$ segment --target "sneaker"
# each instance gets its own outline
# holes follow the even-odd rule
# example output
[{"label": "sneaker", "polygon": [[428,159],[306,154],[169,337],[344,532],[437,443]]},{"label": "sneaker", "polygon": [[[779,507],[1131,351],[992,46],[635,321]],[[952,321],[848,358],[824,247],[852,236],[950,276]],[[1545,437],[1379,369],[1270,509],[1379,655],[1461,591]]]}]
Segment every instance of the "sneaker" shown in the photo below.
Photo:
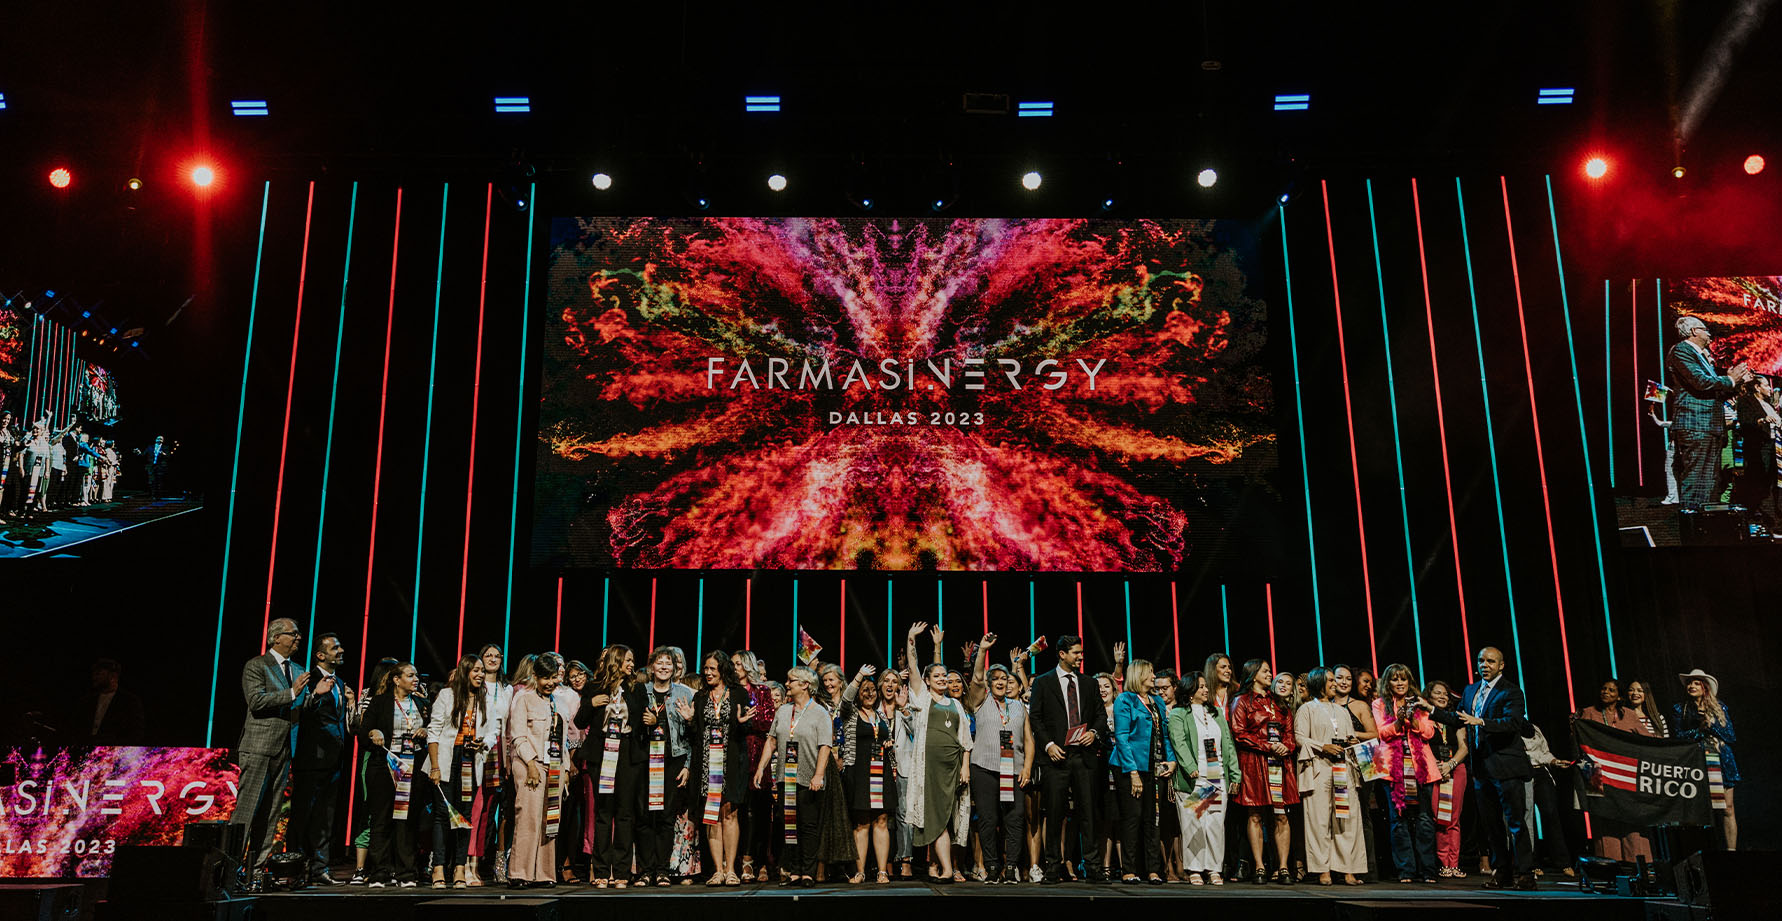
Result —
[{"label": "sneaker", "polygon": [[359,886],[366,885],[368,879],[364,869],[356,869],[348,884],[354,886]]},{"label": "sneaker", "polygon": [[371,881],[367,884],[367,888],[372,889],[382,889],[386,887],[386,883],[382,881]]},{"label": "sneaker", "polygon": [[409,888],[417,888],[417,883],[413,880],[405,880],[400,883],[400,888],[408,889]]},{"label": "sneaker", "polygon": [[1041,883],[1045,877],[1043,869],[1038,864],[1033,864],[1028,872],[1028,880],[1033,883]]}]

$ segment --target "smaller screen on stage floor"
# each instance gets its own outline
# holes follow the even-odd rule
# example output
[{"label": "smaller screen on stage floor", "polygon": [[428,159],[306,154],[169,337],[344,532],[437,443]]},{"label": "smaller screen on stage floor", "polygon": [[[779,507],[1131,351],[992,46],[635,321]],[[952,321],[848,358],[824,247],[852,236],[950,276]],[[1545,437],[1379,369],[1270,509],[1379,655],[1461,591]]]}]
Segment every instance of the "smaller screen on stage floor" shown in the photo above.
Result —
[{"label": "smaller screen on stage floor", "polygon": [[1662,279],[1660,325],[1663,366],[1639,364],[1638,391],[1625,393],[1611,408],[1640,422],[1630,437],[1638,446],[1628,452],[1641,469],[1635,483],[1616,490],[1617,517],[1623,546],[1719,545],[1770,540],[1782,532],[1782,508],[1778,507],[1778,488],[1782,486],[1782,358],[1782,275]]},{"label": "smaller screen on stage floor", "polygon": [[1176,572],[1248,533],[1274,534],[1276,501],[1242,502],[1276,467],[1274,400],[1264,359],[1267,313],[1255,272],[1253,229],[1231,224],[1181,220],[793,218],[595,219],[553,221],[534,499],[533,564],[561,568]]}]

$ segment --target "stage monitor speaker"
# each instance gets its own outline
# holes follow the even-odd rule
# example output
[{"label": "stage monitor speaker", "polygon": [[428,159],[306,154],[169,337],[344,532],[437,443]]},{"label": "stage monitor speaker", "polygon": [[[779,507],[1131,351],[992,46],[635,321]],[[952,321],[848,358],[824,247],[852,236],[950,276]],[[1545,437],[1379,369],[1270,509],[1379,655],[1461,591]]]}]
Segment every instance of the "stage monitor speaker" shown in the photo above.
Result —
[{"label": "stage monitor speaker", "polygon": [[213,848],[229,855],[238,855],[244,853],[247,826],[221,820],[217,821],[196,821],[184,823],[182,845],[189,847]]},{"label": "stage monitor speaker", "polygon": [[1687,546],[1723,546],[1741,543],[1749,537],[1750,532],[1746,510],[1738,506],[1707,510],[1683,510],[1679,512],[1680,542]]},{"label": "stage monitor speaker", "polygon": [[554,898],[472,898],[436,899],[418,903],[411,917],[415,921],[469,921],[488,918],[497,921],[560,921],[559,900]]},{"label": "stage monitor speaker", "polygon": [[83,886],[77,883],[19,882],[0,884],[0,917],[14,921],[77,921],[81,917]]},{"label": "stage monitor speaker", "polygon": [[107,893],[108,901],[198,902],[214,901],[226,897],[234,886],[236,862],[215,848],[173,846],[120,846],[114,856]]},{"label": "stage monitor speaker", "polygon": [[1689,905],[1709,908],[1715,921],[1736,921],[1747,918],[1774,917],[1776,897],[1766,873],[1775,865],[1776,851],[1729,851],[1707,850],[1693,855],[1677,866],[1675,871],[1678,899]]}]

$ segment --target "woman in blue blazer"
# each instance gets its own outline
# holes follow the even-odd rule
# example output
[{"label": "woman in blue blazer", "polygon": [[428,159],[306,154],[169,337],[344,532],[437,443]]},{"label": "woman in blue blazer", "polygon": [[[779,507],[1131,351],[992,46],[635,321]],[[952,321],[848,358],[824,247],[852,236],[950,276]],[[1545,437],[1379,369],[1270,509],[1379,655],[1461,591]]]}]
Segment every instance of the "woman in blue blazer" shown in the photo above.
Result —
[{"label": "woman in blue blazer", "polygon": [[1125,689],[1116,699],[1114,710],[1114,743],[1111,759],[1115,770],[1122,845],[1123,883],[1138,883],[1142,871],[1148,884],[1159,885],[1164,882],[1158,824],[1177,759],[1168,732],[1168,713],[1164,699],[1153,691],[1154,669],[1150,662],[1138,658],[1127,667]]}]

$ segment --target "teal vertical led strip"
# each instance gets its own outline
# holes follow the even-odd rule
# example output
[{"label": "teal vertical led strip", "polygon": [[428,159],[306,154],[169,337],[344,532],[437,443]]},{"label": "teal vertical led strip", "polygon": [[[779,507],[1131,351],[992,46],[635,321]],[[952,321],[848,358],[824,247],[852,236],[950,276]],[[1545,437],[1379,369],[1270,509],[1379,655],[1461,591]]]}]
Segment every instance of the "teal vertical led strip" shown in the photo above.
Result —
[{"label": "teal vertical led strip", "polygon": [[[538,213],[535,182],[529,187],[529,199],[533,204],[528,213],[528,227],[524,276],[524,288],[521,310],[522,324],[520,342],[520,357],[517,389],[516,434],[513,468],[513,498],[510,510],[510,536],[507,567],[507,579],[503,642],[505,651],[511,626],[513,607],[514,564],[517,528],[517,515],[520,493],[520,467],[526,415],[525,401],[527,357],[534,232],[537,221],[533,216]],[[603,647],[605,642],[603,622]]]},{"label": "teal vertical led strip", "polygon": [[1375,206],[1370,178],[1366,183],[1377,282],[1379,294],[1386,376],[1402,519],[1410,605],[1412,615],[1417,667],[1417,674],[1427,681],[1421,635],[1420,610],[1417,589],[1417,574],[1413,554],[1403,462],[1402,443],[1396,405],[1396,390],[1391,354],[1391,338],[1385,297],[1383,269],[1380,255]]},{"label": "teal vertical led strip", "polygon": [[430,455],[430,439],[436,377],[440,306],[443,286],[443,261],[449,201],[449,181],[442,187],[441,223],[438,250],[432,340],[430,356],[426,420],[424,429],[423,460],[420,482],[419,520],[417,530],[416,559],[411,626],[411,646],[409,661],[414,661],[418,640],[418,619],[419,615],[426,512],[426,492]]},{"label": "teal vertical led strip", "polygon": [[[944,584],[941,580],[937,579],[937,605],[936,609],[937,615],[937,626],[944,632],[945,628],[944,617]],[[936,661],[942,661],[941,650],[936,650]]]},{"label": "teal vertical led strip", "polygon": [[[1220,591],[1224,638],[1224,649],[1229,656],[1232,647],[1231,640],[1227,589],[1226,585],[1220,584]],[[1320,661],[1322,661],[1322,652],[1320,652]]]},{"label": "teal vertical led strip", "polygon": [[[1283,273],[1286,285],[1287,314],[1294,381],[1295,420],[1298,427],[1300,453],[1302,469],[1302,490],[1305,501],[1311,591],[1319,662],[1325,661],[1315,544],[1316,540],[1313,522],[1302,398],[1296,325],[1294,319],[1293,294],[1285,213],[1286,207],[1284,203],[1279,209],[1282,243]],[[1227,647],[1229,650],[1229,626],[1227,621]]]},{"label": "teal vertical led strip", "polygon": [[1611,341],[1611,299],[1610,280],[1604,278],[1604,351],[1605,359],[1604,370],[1606,411],[1607,465],[1610,489],[1613,489],[1615,484],[1614,424],[1613,373]]},{"label": "teal vertical led strip", "polygon": [[1578,410],[1581,452],[1583,456],[1591,523],[1603,609],[1610,675],[1618,675],[1612,624],[1596,498],[1581,395],[1581,390],[1567,295],[1550,174],[1546,178],[1550,218],[1555,246],[1556,270],[1558,275],[1574,391],[1574,402]]},{"label": "teal vertical led strip", "polygon": [[[1030,578],[1029,593],[1029,619],[1030,623],[1029,636],[1030,643],[1037,639],[1036,602],[1034,581]],[[1029,674],[1033,673],[1033,669],[1037,667],[1037,663],[1029,663]]]},{"label": "teal vertical led strip", "polygon": [[893,625],[893,582],[887,578],[886,591],[886,669],[891,668],[895,662],[895,651],[898,645],[896,641]]},{"label": "teal vertical led strip", "polygon": [[356,200],[359,182],[355,181],[352,186],[349,210],[349,220],[337,330],[336,347],[331,387],[320,504],[317,527],[317,550],[312,575],[312,595],[309,623],[305,637],[314,637],[327,502],[327,493],[330,476],[331,456],[341,355],[344,335],[348,286],[350,275],[352,244],[356,215]]},{"label": "teal vertical led strip", "polygon": [[703,640],[703,594],[704,580],[702,576],[698,581],[696,641],[695,648],[693,655],[699,658],[702,668],[705,651]]},{"label": "teal vertical led strip", "polygon": [[1512,643],[1518,676],[1525,675],[1520,654],[1519,630],[1516,618],[1514,589],[1509,556],[1499,470],[1496,457],[1494,431],[1490,407],[1489,388],[1484,361],[1482,336],[1461,181],[1456,176],[1456,192],[1459,211],[1479,369],[1481,392],[1484,408],[1484,418],[1494,491],[1494,497],[1506,583],[1506,598],[1512,635]]},{"label": "teal vertical led strip", "polygon": [[601,643],[603,649],[609,645],[608,633],[610,606],[610,576],[603,578]]},{"label": "teal vertical led strip", "polygon": [[1132,613],[1129,581],[1123,581],[1126,629],[1126,644],[1130,661],[1138,656],[1133,642],[1132,625]]},{"label": "teal vertical led strip", "polygon": [[238,481],[242,435],[245,417],[248,377],[251,358],[264,244],[264,237],[271,185],[269,179],[264,185],[252,290],[250,294],[250,311],[244,356],[237,425],[229,495],[215,646],[213,654],[213,676],[206,734],[206,747],[211,746],[220,674],[220,656],[226,601],[233,526],[233,519]]}]

